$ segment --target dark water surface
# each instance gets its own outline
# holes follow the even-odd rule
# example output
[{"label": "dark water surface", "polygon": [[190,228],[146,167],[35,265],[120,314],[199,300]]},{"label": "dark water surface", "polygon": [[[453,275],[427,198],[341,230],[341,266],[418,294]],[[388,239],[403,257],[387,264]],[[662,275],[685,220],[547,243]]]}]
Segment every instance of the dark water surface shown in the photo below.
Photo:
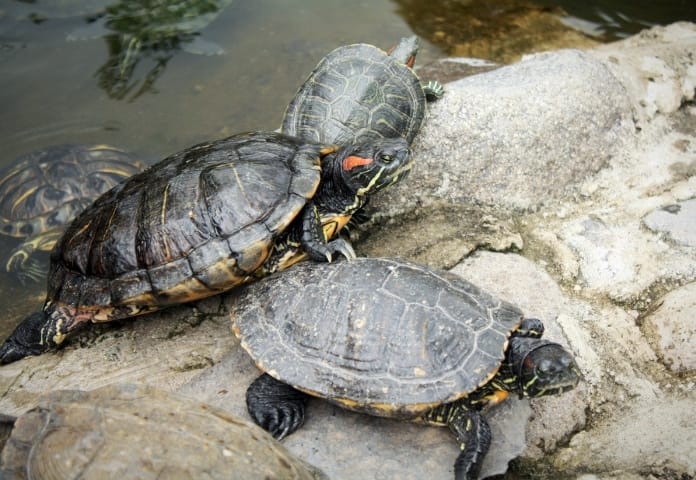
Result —
[{"label": "dark water surface", "polygon": [[[0,168],[10,163],[18,154],[58,143],[108,143],[132,151],[149,162],[199,142],[247,130],[277,128],[286,104],[322,55],[341,44],[365,41],[386,48],[400,37],[416,33],[422,37],[420,64],[458,52],[457,47],[476,39],[491,43],[501,38],[523,36],[509,26],[530,13],[547,15],[584,29],[584,33],[571,32],[581,38],[589,33],[601,42],[633,33],[645,26],[679,20],[696,20],[694,1],[545,1],[536,5],[511,0],[491,1],[419,1],[273,0],[182,0],[169,2],[198,14],[199,25],[191,18],[177,35],[166,35],[164,15],[143,20],[122,20],[141,5],[158,2],[123,0],[1,0],[0,5],[0,127],[1,145]],[[23,286],[14,278],[0,271],[0,336],[4,337],[25,314],[41,305],[43,284]],[[89,34],[82,31],[103,14],[105,6],[120,8],[121,21],[113,21],[109,30]],[[206,49],[207,55],[184,52],[196,48],[196,32],[202,32],[201,38],[220,46]],[[0,236],[0,252],[6,253],[17,243]],[[549,24],[546,16],[538,28],[544,30]]]}]

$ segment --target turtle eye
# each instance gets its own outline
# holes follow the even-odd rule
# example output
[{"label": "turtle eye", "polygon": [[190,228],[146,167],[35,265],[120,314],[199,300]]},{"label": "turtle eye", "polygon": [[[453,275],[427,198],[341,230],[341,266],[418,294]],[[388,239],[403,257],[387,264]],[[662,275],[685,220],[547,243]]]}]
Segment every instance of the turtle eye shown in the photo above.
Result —
[{"label": "turtle eye", "polygon": [[380,156],[380,160],[384,163],[388,163],[387,164],[393,161],[394,157],[391,155],[387,154],[383,154]]}]

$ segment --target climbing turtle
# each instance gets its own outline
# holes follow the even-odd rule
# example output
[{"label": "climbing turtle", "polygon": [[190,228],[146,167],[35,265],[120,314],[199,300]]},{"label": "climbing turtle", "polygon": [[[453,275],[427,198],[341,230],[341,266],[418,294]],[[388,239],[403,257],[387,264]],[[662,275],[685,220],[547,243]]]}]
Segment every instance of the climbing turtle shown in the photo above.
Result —
[{"label": "climbing turtle", "polygon": [[20,156],[0,174],[0,233],[23,239],[23,243],[12,251],[5,262],[5,269],[18,275],[22,281],[29,279],[38,280],[45,276],[45,267],[30,255],[36,251],[50,252],[66,225],[98,197],[123,180],[142,170],[144,165],[119,149],[105,145],[59,145],[31,152]]},{"label": "climbing turtle", "polygon": [[349,243],[335,235],[371,194],[406,177],[413,162],[405,139],[387,139],[338,147],[314,143],[276,133],[253,132],[194,146],[162,161],[107,192],[73,222],[52,252],[46,303],[41,311],[26,317],[0,348],[0,363],[8,363],[28,355],[40,353],[61,343],[67,335],[88,322],[104,322],[143,314],[169,306],[210,296],[255,278],[285,268],[307,257],[320,261],[331,261],[336,253],[352,259],[355,255]]},{"label": "climbing turtle", "polygon": [[212,406],[145,386],[113,385],[87,392],[74,390],[53,391],[41,397],[37,405],[14,421],[14,429],[0,457],[0,479],[15,480],[31,478],[47,480],[124,478],[129,479],[266,479],[308,480],[325,477],[319,472],[294,457],[268,434],[255,425]]},{"label": "climbing turtle", "polygon": [[437,99],[445,92],[439,83],[431,82],[423,87],[412,68],[418,48],[418,38],[413,36],[403,39],[388,53],[368,44],[354,44],[337,48],[323,58],[301,87],[286,109],[281,129],[285,133],[315,141],[340,144],[357,139],[389,138],[403,136],[410,144],[418,132],[424,119],[426,99]]},{"label": "climbing turtle", "polygon": [[263,374],[247,390],[247,405],[252,419],[279,439],[295,431],[303,422],[307,394],[323,398],[342,407],[379,416],[412,419],[429,424],[449,426],[462,448],[455,464],[455,479],[476,479],[482,460],[490,446],[490,429],[481,411],[503,401],[510,392],[531,398],[564,392],[575,387],[581,377],[574,359],[561,345],[541,339],[544,327],[538,319],[525,319],[518,308],[494,297],[452,273],[432,270],[403,260],[366,258],[331,265],[301,264],[281,276],[272,276],[237,292],[232,313],[234,331]]}]

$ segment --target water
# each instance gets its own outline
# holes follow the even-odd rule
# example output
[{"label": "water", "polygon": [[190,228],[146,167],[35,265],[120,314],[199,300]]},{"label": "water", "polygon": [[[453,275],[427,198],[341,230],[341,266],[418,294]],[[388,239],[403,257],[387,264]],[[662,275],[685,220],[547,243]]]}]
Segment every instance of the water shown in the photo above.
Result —
[{"label": "water", "polygon": [[[386,48],[401,36],[417,33],[422,37],[420,64],[461,52],[457,48],[481,38],[505,59],[508,43],[496,41],[522,38],[527,32],[509,30],[521,18],[534,18],[530,25],[540,25],[530,38],[538,40],[550,24],[564,35],[569,31],[556,25],[558,17],[603,41],[625,36],[649,25],[680,20],[696,20],[696,4],[691,0],[652,2],[646,0],[580,1],[571,0],[543,1],[544,8],[517,0],[420,2],[405,0],[348,1],[342,0],[274,0],[236,1],[186,0],[191,4],[211,4],[220,7],[216,18],[202,28],[202,38],[219,46],[225,54],[197,55],[179,49],[195,47],[195,36],[188,32],[151,50],[134,48],[112,32],[108,37],[70,41],[66,38],[86,36],[78,31],[99,15],[108,0],[36,0],[32,1],[4,0],[0,4],[0,136],[3,148],[0,168],[25,151],[57,143],[109,143],[131,151],[150,162],[199,142],[247,130],[278,128],[285,105],[322,55],[340,44],[367,41]],[[4,337],[24,315],[42,304],[43,284],[22,286],[13,278],[0,272],[0,337]],[[7,252],[16,242],[0,236],[0,251]],[[587,37],[573,30],[571,44]],[[123,4],[137,5],[142,2],[122,0]],[[523,45],[528,51],[535,45]]]}]

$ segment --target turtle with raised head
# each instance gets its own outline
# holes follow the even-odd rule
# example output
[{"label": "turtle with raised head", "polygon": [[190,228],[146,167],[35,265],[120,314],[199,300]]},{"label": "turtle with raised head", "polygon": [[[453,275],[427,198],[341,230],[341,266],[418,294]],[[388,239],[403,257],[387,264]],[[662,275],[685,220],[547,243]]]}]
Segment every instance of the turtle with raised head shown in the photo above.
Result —
[{"label": "turtle with raised head", "polygon": [[52,252],[47,296],[43,309],[25,318],[0,348],[0,363],[9,363],[28,355],[39,354],[62,343],[70,333],[91,322],[106,322],[151,312],[169,306],[208,297],[267,274],[284,269],[305,258],[329,262],[338,254],[352,259],[355,255],[348,241],[335,237],[370,195],[406,177],[413,161],[406,141],[400,138],[348,144],[341,147],[316,143],[276,133],[253,132],[195,146],[171,156],[113,188],[75,219]]},{"label": "turtle with raised head", "polygon": [[101,195],[122,181],[145,168],[145,164],[118,148],[101,145],[57,145],[30,152],[18,157],[0,173],[0,234],[21,239],[22,243],[12,250],[4,262],[4,270],[15,273],[23,282],[29,280],[37,281],[45,277],[47,269],[33,254],[38,251],[50,252],[69,222]]},{"label": "turtle with raised head", "polygon": [[490,444],[491,432],[483,412],[513,394],[533,398],[564,392],[576,387],[581,375],[572,355],[559,344],[541,338],[545,329],[541,320],[526,318],[518,308],[491,295],[458,276],[398,259],[360,258],[346,263],[299,265],[280,276],[272,276],[236,292],[231,312],[234,331],[263,374],[247,388],[247,405],[251,417],[279,440],[302,426],[308,395],[323,398],[344,408],[380,416],[414,420],[428,424],[448,426],[462,448],[454,466],[456,480],[475,480]]},{"label": "turtle with raised head", "polygon": [[340,144],[351,141],[381,138],[404,137],[410,144],[420,129],[426,112],[426,99],[435,100],[443,95],[444,89],[438,82],[430,82],[423,85],[412,69],[418,49],[418,37],[403,38],[390,52],[385,52],[375,46],[361,43],[339,47],[324,57],[302,85],[286,109],[281,128],[282,132],[315,141]]}]

